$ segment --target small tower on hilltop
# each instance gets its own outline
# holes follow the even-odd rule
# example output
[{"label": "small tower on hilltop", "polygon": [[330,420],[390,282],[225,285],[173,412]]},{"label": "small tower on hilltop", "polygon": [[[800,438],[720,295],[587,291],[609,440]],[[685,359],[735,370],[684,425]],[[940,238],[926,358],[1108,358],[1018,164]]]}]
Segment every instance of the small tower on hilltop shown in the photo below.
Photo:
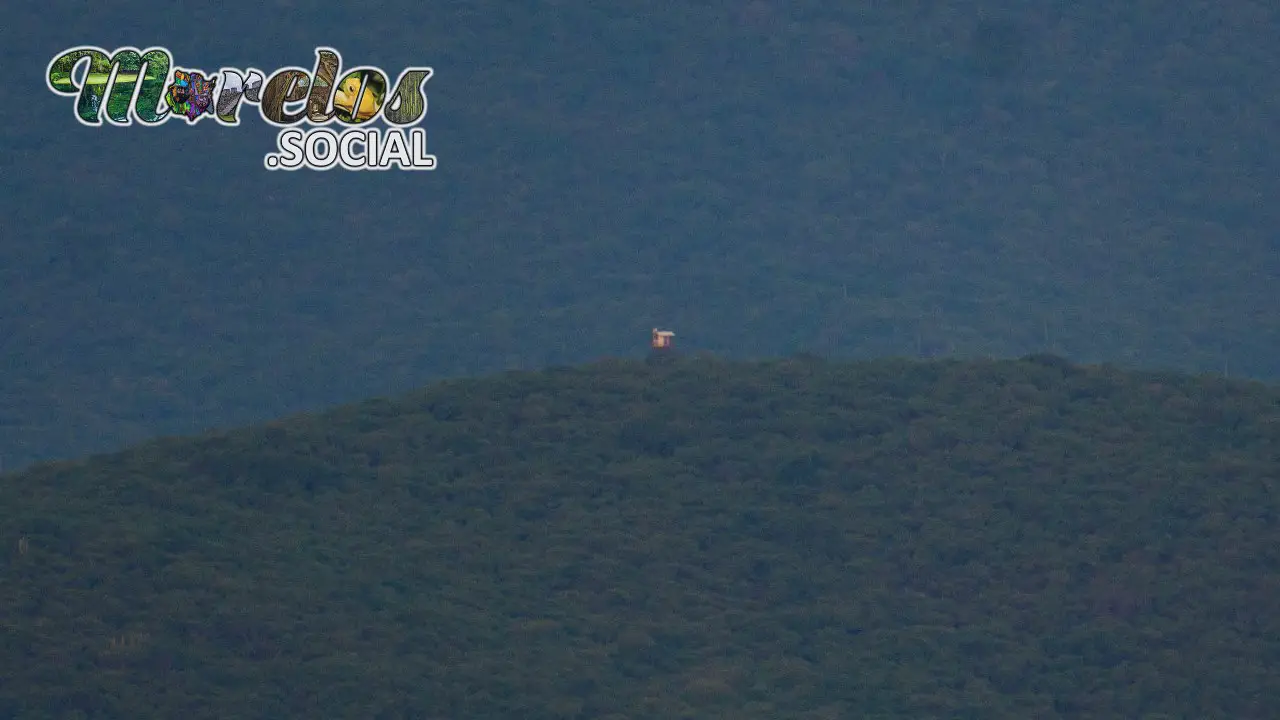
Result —
[{"label": "small tower on hilltop", "polygon": [[670,331],[661,330],[654,328],[652,332],[652,338],[651,345],[653,351],[660,352],[670,351],[674,349],[674,332]]}]

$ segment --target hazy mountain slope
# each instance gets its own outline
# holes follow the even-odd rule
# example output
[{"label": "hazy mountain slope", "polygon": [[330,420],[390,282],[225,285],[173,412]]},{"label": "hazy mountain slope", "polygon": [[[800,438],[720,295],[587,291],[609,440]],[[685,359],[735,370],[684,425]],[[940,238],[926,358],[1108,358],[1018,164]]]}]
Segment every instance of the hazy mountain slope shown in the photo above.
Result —
[{"label": "hazy mountain slope", "polygon": [[1279,584],[1276,468],[1280,437],[1280,391],[1256,384],[1077,367],[1045,356],[1026,362],[824,364],[803,359],[754,365],[704,359],[654,365],[620,362],[435,385],[412,394],[216,436],[153,443],[126,452],[0,476],[0,648],[0,715],[7,717],[695,718],[976,717],[1269,717],[1280,686],[1280,628],[1271,609]]},{"label": "hazy mountain slope", "polygon": [[[249,421],[411,387],[435,377],[631,353],[654,324],[673,325],[685,342],[734,356],[773,355],[805,348],[834,354],[1019,354],[1049,346],[1074,357],[1278,377],[1275,299],[1278,169],[1273,118],[1280,114],[1280,23],[1270,3],[1051,3],[895,2],[879,8],[762,1],[659,8],[650,3],[494,5],[392,2],[370,11],[299,0],[156,10],[146,3],[44,3],[10,10],[1,51],[23,102],[0,108],[0,209],[0,451],[7,465],[106,448],[162,433]],[[167,44],[182,63],[201,67],[310,65],[316,44],[338,46],[349,64],[434,65],[427,125],[441,167],[435,174],[268,174],[260,165],[274,137],[251,118],[241,130],[207,126],[95,131],[75,124],[71,101],[45,90],[42,73],[55,52],[85,42],[106,46]]]}]

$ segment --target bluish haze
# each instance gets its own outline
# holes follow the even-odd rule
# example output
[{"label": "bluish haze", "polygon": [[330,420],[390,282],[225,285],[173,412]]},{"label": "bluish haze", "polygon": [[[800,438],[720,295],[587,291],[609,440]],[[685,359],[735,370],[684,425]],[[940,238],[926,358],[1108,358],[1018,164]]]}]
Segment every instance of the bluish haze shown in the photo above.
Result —
[{"label": "bluish haze", "polygon": [[[154,3],[26,3],[7,10],[0,47],[12,84],[0,112],[0,455],[7,470],[35,460],[109,449],[152,436],[237,424],[413,387],[434,378],[643,352],[652,325],[673,327],[682,346],[742,357],[809,351],[838,355],[1013,355],[1046,348],[1077,359],[1280,378],[1280,331],[1274,287],[1280,264],[1280,158],[1274,128],[1280,109],[1280,13],[1265,2],[1024,3],[904,2],[873,10],[827,3],[739,2],[706,5],[393,2],[379,5],[232,1],[154,11]],[[251,108],[242,126],[81,127],[73,117],[74,99],[52,95],[42,75],[55,54],[80,44],[170,48],[183,68],[311,66],[318,44],[339,48],[347,65],[434,66],[425,126],[441,167],[433,173],[268,173],[261,164],[275,137]]]}]

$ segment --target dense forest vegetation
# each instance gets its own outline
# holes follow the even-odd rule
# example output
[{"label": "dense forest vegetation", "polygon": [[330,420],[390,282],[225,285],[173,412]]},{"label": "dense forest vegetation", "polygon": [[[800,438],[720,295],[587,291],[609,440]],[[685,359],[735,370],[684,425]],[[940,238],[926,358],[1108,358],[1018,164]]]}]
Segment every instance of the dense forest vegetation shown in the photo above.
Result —
[{"label": "dense forest vegetation", "polygon": [[1072,364],[1051,354],[1017,360],[827,362],[807,356],[748,364],[708,356],[622,360],[437,383],[411,393],[227,432],[151,442],[123,452],[0,475],[0,718],[459,718],[490,719],[681,718],[1271,718],[1280,692],[1280,530],[1277,526],[1280,389],[1260,383]]},{"label": "dense forest vegetation", "polygon": [[[37,459],[108,450],[154,436],[238,425],[411,389],[434,379],[634,354],[653,325],[672,326],[686,343],[734,358],[780,356],[803,350],[831,356],[1013,356],[1045,349],[1076,359],[1280,380],[1280,312],[1275,312],[1280,198],[1280,6],[1267,0],[1061,3],[1049,0],[947,0],[875,3],[757,0],[654,7],[650,2],[493,3],[394,0],[369,7],[312,0],[230,0],[202,5],[51,0],[6,8],[3,53],[17,100],[0,109],[0,458],[10,470]],[[247,110],[242,127],[83,128],[73,118],[74,100],[49,93],[42,74],[57,52],[84,43],[113,47],[165,45],[189,68],[312,66],[316,45],[334,45],[347,65],[434,66],[425,127],[441,166],[433,173],[266,173],[261,164],[276,135]]]}]

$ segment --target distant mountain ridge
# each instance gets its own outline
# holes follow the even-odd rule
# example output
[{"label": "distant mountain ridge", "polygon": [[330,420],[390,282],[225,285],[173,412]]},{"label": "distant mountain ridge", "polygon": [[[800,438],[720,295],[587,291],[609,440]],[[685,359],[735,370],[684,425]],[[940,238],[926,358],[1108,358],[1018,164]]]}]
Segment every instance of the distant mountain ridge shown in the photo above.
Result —
[{"label": "distant mountain ridge", "polygon": [[[742,359],[808,351],[836,357],[939,355],[1014,357],[1044,349],[1082,360],[1280,379],[1280,322],[1273,290],[1280,271],[1280,171],[1273,118],[1280,116],[1280,18],[1265,1],[1103,4],[931,2],[864,6],[758,1],[655,10],[650,4],[491,6],[395,2],[371,11],[286,1],[161,9],[130,1],[107,8],[56,2],[14,9],[4,50],[24,103],[0,111],[0,199],[0,454],[6,467],[114,448],[159,435],[237,425],[415,387],[432,379],[640,354],[652,325],[671,326],[687,345]],[[337,46],[347,63],[434,67],[425,126],[441,167],[433,173],[267,174],[261,164],[276,135],[248,112],[244,128],[87,129],[74,122],[72,100],[48,92],[42,74],[53,55],[80,41],[109,47],[166,44],[179,62],[202,68],[311,66],[317,45]]]}]

